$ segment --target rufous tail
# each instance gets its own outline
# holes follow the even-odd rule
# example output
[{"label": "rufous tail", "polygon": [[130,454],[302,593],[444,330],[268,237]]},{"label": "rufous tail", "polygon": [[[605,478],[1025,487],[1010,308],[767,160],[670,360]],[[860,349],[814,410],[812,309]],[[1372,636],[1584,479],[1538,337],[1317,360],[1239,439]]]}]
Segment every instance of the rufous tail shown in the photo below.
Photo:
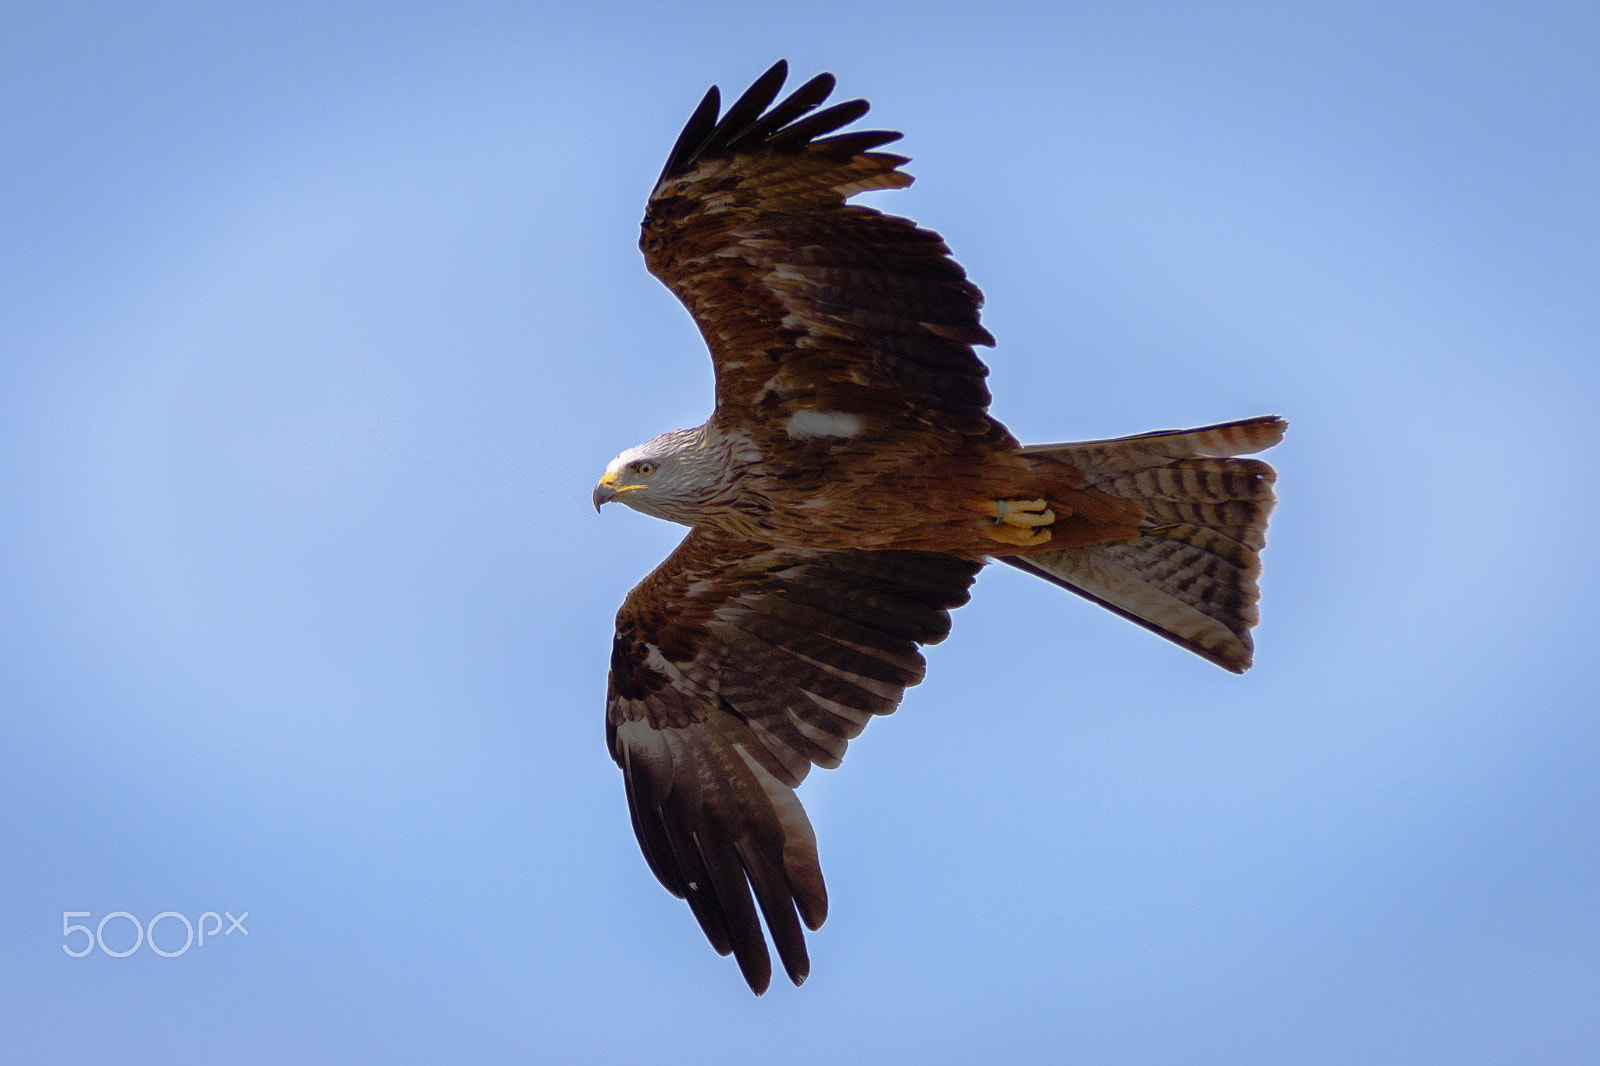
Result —
[{"label": "rufous tail", "polygon": [[1116,439],[1026,447],[1024,453],[1049,455],[1079,468],[1090,486],[1138,504],[1146,512],[1137,539],[1007,557],[1003,561],[1084,596],[1231,671],[1242,674],[1253,662],[1251,629],[1258,621],[1260,560],[1267,524],[1275,503],[1275,471],[1263,461],[1236,457],[1270,448],[1281,440],[1288,423],[1275,415],[1186,430],[1163,431]]}]

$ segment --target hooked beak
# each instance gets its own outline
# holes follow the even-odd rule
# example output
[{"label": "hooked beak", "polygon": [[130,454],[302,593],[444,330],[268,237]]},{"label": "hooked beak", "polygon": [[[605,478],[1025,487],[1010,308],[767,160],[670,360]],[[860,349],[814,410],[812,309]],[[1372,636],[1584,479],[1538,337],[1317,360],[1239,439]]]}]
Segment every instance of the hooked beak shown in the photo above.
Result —
[{"label": "hooked beak", "polygon": [[600,480],[593,492],[592,498],[595,508],[598,514],[602,505],[629,491],[642,487],[638,485],[619,485],[619,474],[614,471],[608,471]]},{"label": "hooked beak", "polygon": [[592,498],[595,509],[598,515],[602,505],[614,499],[617,494],[615,487],[615,475],[607,474],[594,488]]}]

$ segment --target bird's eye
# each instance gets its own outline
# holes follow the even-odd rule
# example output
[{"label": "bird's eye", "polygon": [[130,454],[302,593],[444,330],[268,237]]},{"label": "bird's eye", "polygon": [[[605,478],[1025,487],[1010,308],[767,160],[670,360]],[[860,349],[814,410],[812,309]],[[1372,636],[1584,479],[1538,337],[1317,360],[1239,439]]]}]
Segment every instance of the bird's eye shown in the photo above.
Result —
[{"label": "bird's eye", "polygon": [[656,470],[656,464],[647,461],[641,462],[635,465],[635,469],[637,473],[643,476],[649,476]]}]

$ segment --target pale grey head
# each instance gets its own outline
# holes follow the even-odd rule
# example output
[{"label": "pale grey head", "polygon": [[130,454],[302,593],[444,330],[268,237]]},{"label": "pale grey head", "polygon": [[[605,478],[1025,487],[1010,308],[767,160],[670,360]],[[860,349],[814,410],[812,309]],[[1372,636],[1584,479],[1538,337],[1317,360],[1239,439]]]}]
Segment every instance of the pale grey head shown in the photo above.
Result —
[{"label": "pale grey head", "polygon": [[612,460],[593,492],[593,500],[597,513],[603,504],[616,500],[639,512],[686,525],[694,525],[722,483],[723,470],[717,459],[717,450],[707,446],[705,431],[703,427],[671,431],[624,451]]}]

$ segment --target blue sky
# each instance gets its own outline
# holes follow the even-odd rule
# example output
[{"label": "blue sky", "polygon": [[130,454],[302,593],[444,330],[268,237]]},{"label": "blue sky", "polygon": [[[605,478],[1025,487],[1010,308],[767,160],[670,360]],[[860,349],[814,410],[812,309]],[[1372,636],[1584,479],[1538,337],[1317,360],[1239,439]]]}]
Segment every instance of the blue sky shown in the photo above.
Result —
[{"label": "blue sky", "polygon": [[[0,16],[0,1043],[8,1062],[1050,1061],[1113,1063],[1590,1062],[1600,1053],[1600,711],[1593,555],[1600,337],[1600,18],[1588,4],[1038,5],[260,4],[12,4]],[[986,295],[995,411],[1025,441],[1092,438],[1277,412],[1287,417],[1254,671],[1236,679],[1077,599],[1001,566],[985,573],[920,688],[800,791],[817,830],[833,913],[812,941],[813,979],[755,999],[643,865],[602,733],[611,615],[680,532],[627,511],[594,516],[588,491],[612,454],[710,410],[710,366],[688,316],[644,270],[635,243],[644,194],[705,86],[736,92],[780,56],[874,102],[871,125],[904,130],[917,186],[871,200],[941,231]],[[62,912],[242,914],[246,928],[174,957],[63,953]]]}]

